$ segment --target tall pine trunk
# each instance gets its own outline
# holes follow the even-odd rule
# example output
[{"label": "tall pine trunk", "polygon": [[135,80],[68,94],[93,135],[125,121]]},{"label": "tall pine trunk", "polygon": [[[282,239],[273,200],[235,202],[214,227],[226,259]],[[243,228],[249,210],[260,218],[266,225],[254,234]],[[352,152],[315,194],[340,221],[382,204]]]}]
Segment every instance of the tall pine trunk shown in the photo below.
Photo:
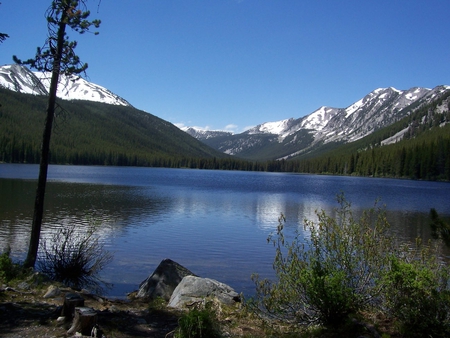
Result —
[{"label": "tall pine trunk", "polygon": [[33,219],[28,251],[26,259],[24,263],[24,267],[34,267],[36,262],[38,250],[44,210],[44,200],[46,188],[49,159],[50,142],[54,117],[55,113],[56,96],[61,66],[61,61],[63,50],[66,25],[64,18],[60,22],[57,35],[57,42],[56,51],[53,62],[52,75],[51,79],[46,117],[42,141],[40,163],[39,174],[34,207]]}]

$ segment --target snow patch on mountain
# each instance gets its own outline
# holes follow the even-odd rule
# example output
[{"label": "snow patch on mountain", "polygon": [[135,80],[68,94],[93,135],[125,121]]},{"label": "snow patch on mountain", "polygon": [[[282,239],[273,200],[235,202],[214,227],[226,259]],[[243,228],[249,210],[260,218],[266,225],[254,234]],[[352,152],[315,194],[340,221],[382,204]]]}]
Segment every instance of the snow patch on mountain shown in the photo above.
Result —
[{"label": "snow patch on mountain", "polygon": [[[116,105],[131,106],[127,101],[103,87],[87,81],[79,76],[72,75],[68,76],[61,74],[60,76],[57,94],[57,97],[68,100],[85,100],[99,102]],[[50,87],[51,73],[45,72],[33,72],[47,89]]]},{"label": "snow patch on mountain", "polygon": [[181,127],[180,129],[185,132],[197,139],[200,140],[205,140],[221,136],[232,136],[233,134],[232,132],[215,130],[213,131],[197,127]]},{"label": "snow patch on mountain", "polygon": [[347,118],[363,106],[363,99],[360,99],[360,100],[356,102],[347,108],[345,109],[346,113],[345,117]]},{"label": "snow patch on mountain", "polygon": [[280,120],[282,121],[268,122],[264,123],[257,126],[246,131],[245,133],[249,135],[260,134],[272,134],[279,135],[281,134],[289,128],[293,120],[295,119],[291,118],[290,119]]},{"label": "snow patch on mountain", "polygon": [[46,95],[49,93],[45,87],[35,75],[28,68],[17,65],[8,65],[0,67],[0,86],[7,89],[17,92],[28,94],[41,95]]},{"label": "snow patch on mountain", "polygon": [[332,118],[338,113],[341,109],[323,106],[318,109],[309,115],[302,119],[300,127],[304,129],[310,129],[314,130],[319,131],[323,130],[330,120]]},{"label": "snow patch on mountain", "polygon": [[[57,97],[67,100],[85,100],[99,102],[108,104],[128,106],[132,105],[124,99],[103,87],[87,81],[81,77],[73,75],[67,77],[61,73],[58,86]],[[0,67],[0,86],[21,93],[37,95],[48,95],[50,85],[51,73],[45,72],[33,72],[24,66],[16,65],[6,65]]]}]

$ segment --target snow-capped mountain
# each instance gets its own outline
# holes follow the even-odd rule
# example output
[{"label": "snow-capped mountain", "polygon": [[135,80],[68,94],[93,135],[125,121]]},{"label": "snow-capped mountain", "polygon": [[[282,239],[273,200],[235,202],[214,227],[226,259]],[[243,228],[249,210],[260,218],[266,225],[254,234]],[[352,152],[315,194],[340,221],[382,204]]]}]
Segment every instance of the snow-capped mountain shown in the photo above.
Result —
[{"label": "snow-capped mountain", "polygon": [[233,135],[233,133],[224,131],[216,131],[206,130],[198,128],[192,127],[182,127],[184,128],[179,128],[195,138],[199,140],[204,140],[212,138],[227,136],[229,136]]},{"label": "snow-capped mountain", "polygon": [[[432,89],[416,87],[408,90],[398,90],[392,87],[376,89],[346,108],[321,107],[310,114],[298,119],[290,118],[279,121],[263,123],[240,134],[217,138],[212,137],[204,138],[192,135],[214,148],[228,154],[257,159],[263,158],[270,159],[290,158],[302,154],[306,154],[319,147],[332,142],[341,143],[353,142],[360,139],[405,117],[419,107],[430,102],[449,90],[450,86],[439,86]],[[401,133],[391,139],[383,141],[383,145],[401,140]],[[208,132],[213,135],[212,131]]]},{"label": "snow-capped mountain", "polygon": [[[290,118],[272,122],[263,123],[240,134],[235,134],[225,131],[202,130],[197,128],[189,127],[181,129],[213,148],[224,153],[251,159],[274,159],[291,158],[296,156],[313,152],[323,146],[335,143],[347,143],[356,141],[407,116],[422,106],[431,102],[450,90],[450,86],[439,86],[431,89],[417,87],[407,90],[399,90],[391,87],[387,88],[378,88],[346,108],[321,107],[308,115],[300,118]],[[75,76],[68,77],[61,76],[57,94],[60,98],[70,100],[87,100],[116,105],[131,106],[127,101],[105,88]],[[0,87],[23,93],[38,95],[47,95],[48,91],[50,74],[33,72],[25,67],[17,65],[0,66]],[[388,144],[398,142],[406,132],[407,128],[384,140],[380,144]]]},{"label": "snow-capped mountain", "polygon": [[48,92],[47,89],[35,75],[28,68],[16,65],[8,65],[0,67],[0,86],[17,92],[29,94],[40,95],[47,95]]},{"label": "snow-capped mountain", "polygon": [[[59,98],[67,100],[84,100],[93,101],[116,105],[131,106],[129,102],[105,88],[87,81],[78,76],[69,76],[61,75],[57,95]],[[38,95],[47,95],[50,84],[51,73],[33,72],[23,66],[15,65],[0,66],[0,86],[17,92]]]}]

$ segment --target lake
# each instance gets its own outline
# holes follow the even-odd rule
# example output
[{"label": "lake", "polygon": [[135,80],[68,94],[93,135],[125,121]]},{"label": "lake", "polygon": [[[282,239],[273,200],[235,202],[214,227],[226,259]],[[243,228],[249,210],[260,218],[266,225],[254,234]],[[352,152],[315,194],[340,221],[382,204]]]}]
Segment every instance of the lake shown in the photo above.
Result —
[{"label": "lake", "polygon": [[[286,216],[285,230],[292,235],[296,229],[302,230],[304,218],[316,220],[315,211],[323,209],[330,213],[337,205],[336,196],[343,192],[356,212],[373,207],[376,200],[380,199],[379,205],[386,205],[387,215],[395,235],[405,241],[413,241],[418,236],[429,239],[428,212],[435,207],[439,215],[450,217],[450,183],[370,178],[251,172],[153,168],[78,166],[50,166],[49,171],[42,238],[48,238],[57,227],[74,223],[83,227],[93,222],[99,225],[99,234],[105,247],[114,254],[114,259],[101,274],[103,279],[114,284],[108,296],[123,297],[126,293],[137,289],[139,284],[149,276],[164,257],[172,259],[199,275],[219,280],[246,294],[254,294],[255,288],[250,276],[253,272],[265,277],[273,277],[272,264],[275,252],[272,245],[267,243],[267,236],[276,229],[280,212]],[[15,259],[24,260],[27,251],[38,171],[38,165],[12,164],[0,164],[0,253],[9,246]]]}]

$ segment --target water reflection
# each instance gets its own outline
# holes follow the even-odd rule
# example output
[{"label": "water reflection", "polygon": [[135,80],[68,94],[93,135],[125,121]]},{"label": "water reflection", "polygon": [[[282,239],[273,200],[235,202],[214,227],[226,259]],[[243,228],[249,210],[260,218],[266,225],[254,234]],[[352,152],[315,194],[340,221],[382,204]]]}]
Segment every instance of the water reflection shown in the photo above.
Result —
[{"label": "water reflection", "polygon": [[[444,215],[450,215],[450,198],[446,184],[442,183],[301,175],[137,168],[51,166],[44,216],[43,237],[49,237],[58,227],[75,223],[82,228],[94,222],[98,225],[101,240],[107,249],[114,253],[114,262],[104,270],[103,278],[115,284],[113,295],[122,295],[132,290],[153,271],[162,259],[171,258],[199,275],[214,278],[234,286],[239,292],[251,293],[255,290],[249,276],[256,271],[263,276],[272,276],[273,246],[266,242],[267,236],[276,229],[280,212],[286,216],[285,228],[289,236],[297,230],[306,238],[303,228],[304,219],[317,221],[316,211],[324,210],[331,216],[335,215],[333,209],[337,207],[336,195],[343,191],[354,207],[356,217],[364,209],[373,207],[376,199],[382,197],[387,206],[387,216],[392,225],[392,232],[400,239],[413,242],[418,235],[429,240],[428,214],[430,205]],[[37,171],[35,166],[0,165],[0,177],[16,177],[21,179],[0,178],[0,252],[10,246],[15,257],[22,258],[27,251],[36,183],[30,179]]]},{"label": "water reflection", "polygon": [[[140,219],[156,218],[166,207],[168,201],[165,197],[156,198],[135,188],[122,186],[113,186],[52,182],[48,182],[42,232],[42,237],[49,237],[57,227],[75,223],[80,227],[94,225],[98,226],[99,234],[104,237],[116,236],[125,231],[126,225],[138,223]],[[16,180],[0,179],[0,228],[0,250],[4,251],[9,247],[20,256],[27,248],[29,232],[31,227],[33,206],[36,183],[30,180]]]}]

